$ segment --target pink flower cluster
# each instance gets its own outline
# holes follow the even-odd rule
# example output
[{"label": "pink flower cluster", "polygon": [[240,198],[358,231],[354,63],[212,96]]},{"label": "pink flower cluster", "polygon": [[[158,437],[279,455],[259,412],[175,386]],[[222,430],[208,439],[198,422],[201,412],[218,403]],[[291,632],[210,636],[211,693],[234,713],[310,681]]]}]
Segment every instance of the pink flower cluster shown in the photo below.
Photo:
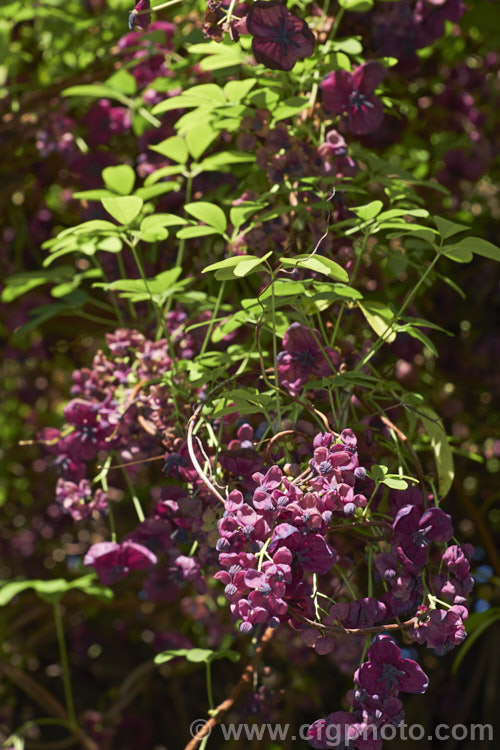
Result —
[{"label": "pink flower cluster", "polygon": [[225,596],[231,602],[232,615],[241,620],[240,631],[251,632],[255,624],[264,623],[273,626],[293,618],[294,609],[310,614],[311,601],[309,587],[303,576],[307,573],[325,575],[339,558],[336,551],[326,540],[333,515],[351,516],[356,509],[366,507],[366,496],[355,492],[356,478],[364,478],[365,472],[359,465],[356,448],[357,442],[352,430],[343,430],[338,443],[332,434],[318,434],[314,440],[314,451],[307,484],[301,487],[298,481],[291,481],[278,466],[272,466],[265,474],[255,473],[252,478],[257,485],[251,501],[246,502],[240,490],[231,491],[225,502],[225,512],[218,524],[219,538],[217,545],[220,565],[225,569],[214,574],[225,586]]}]

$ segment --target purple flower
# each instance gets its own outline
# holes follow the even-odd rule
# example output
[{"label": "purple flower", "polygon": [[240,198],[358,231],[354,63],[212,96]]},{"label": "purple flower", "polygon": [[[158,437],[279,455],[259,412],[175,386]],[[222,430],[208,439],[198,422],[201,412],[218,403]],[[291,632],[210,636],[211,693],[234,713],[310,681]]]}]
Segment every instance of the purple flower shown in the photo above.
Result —
[{"label": "purple flower", "polygon": [[307,738],[310,745],[314,748],[326,749],[331,748],[337,748],[337,750],[350,750],[356,747],[355,742],[361,733],[361,726],[359,720],[353,715],[344,711],[338,711],[331,714],[325,718],[316,721],[308,728]]},{"label": "purple flower", "polygon": [[427,46],[444,34],[445,22],[447,19],[457,24],[466,8],[465,4],[460,0],[418,0],[414,12],[414,17],[419,27],[418,44],[419,47]]},{"label": "purple flower", "polygon": [[274,530],[271,542],[268,550],[272,554],[277,550],[285,547],[292,552],[294,570],[300,573],[304,570],[319,574],[328,572],[337,559],[337,553],[325,540],[320,534],[311,533],[303,534],[295,527],[290,524],[284,523],[277,526]]},{"label": "purple flower", "polygon": [[106,442],[113,430],[113,426],[101,417],[103,405],[81,399],[74,399],[67,404],[64,410],[64,415],[68,423],[75,427],[74,431],[64,440],[68,453],[75,461],[88,461],[94,459],[100,449],[113,447],[110,443]]},{"label": "purple flower", "polygon": [[356,135],[365,135],[378,129],[383,119],[383,106],[379,99],[375,97],[373,93],[385,76],[385,70],[381,64],[373,61],[362,64],[353,73],[343,70],[333,71],[322,80],[321,87],[324,107],[327,112],[336,115],[347,114],[349,130]]},{"label": "purple flower", "polygon": [[107,495],[103,490],[97,489],[93,497],[90,481],[83,479],[77,484],[63,479],[59,479],[56,486],[56,500],[75,521],[79,521],[90,517],[94,511],[101,514],[107,510]]},{"label": "purple flower", "polygon": [[150,0],[139,0],[134,9],[129,14],[129,30],[133,30],[135,27],[144,31],[147,30],[151,22],[151,12],[144,12],[150,10]]},{"label": "purple flower", "polygon": [[284,335],[283,342],[284,351],[279,353],[277,358],[279,382],[289,390],[292,395],[297,395],[312,374],[318,378],[333,374],[340,363],[339,355],[333,349],[323,346],[326,358],[317,341],[321,339],[319,332],[315,329],[311,330],[295,321]]},{"label": "purple flower", "polygon": [[431,541],[446,542],[452,537],[453,529],[450,516],[437,507],[430,508],[422,516],[419,507],[412,505],[407,505],[400,509],[395,518],[393,528],[395,540],[399,543],[401,551],[410,562],[419,567],[425,565],[427,558],[427,548]]},{"label": "purple flower", "polygon": [[173,545],[171,538],[172,529],[171,525],[167,519],[156,516],[150,516],[140,523],[134,531],[126,535],[125,539],[138,543],[147,547],[154,552],[168,551]]},{"label": "purple flower", "polygon": [[460,605],[454,605],[448,610],[436,609],[431,611],[428,620],[420,624],[409,632],[416,642],[420,644],[425,643],[438,655],[443,655],[448,651],[461,643],[467,636],[463,622],[468,616],[468,612],[466,608]]},{"label": "purple flower", "polygon": [[157,563],[157,557],[148,549],[142,545],[129,541],[124,541],[121,545],[114,542],[105,542],[94,544],[88,551],[84,559],[84,564],[90,567],[94,567],[101,583],[105,585],[110,585],[129,574],[132,570],[140,570],[152,567]]},{"label": "purple flower", "polygon": [[305,21],[288,12],[282,0],[257,0],[252,6],[247,16],[246,23],[248,31],[253,37],[252,44],[252,50],[256,60],[271,69],[286,70],[291,70],[299,58],[309,57],[313,52],[315,41],[314,35]]},{"label": "purple flower", "polygon": [[414,660],[401,658],[401,650],[393,640],[387,635],[382,635],[377,637],[368,652],[368,661],[363,663],[355,675],[355,683],[370,695],[376,695],[380,697],[397,695],[399,691],[411,693],[424,693],[428,685],[428,678],[419,665]]},{"label": "purple flower", "polygon": [[263,468],[263,463],[262,458],[254,449],[248,448],[240,448],[223,451],[219,454],[219,461],[222,467],[231,474],[235,476],[243,476],[251,485],[250,477]]}]

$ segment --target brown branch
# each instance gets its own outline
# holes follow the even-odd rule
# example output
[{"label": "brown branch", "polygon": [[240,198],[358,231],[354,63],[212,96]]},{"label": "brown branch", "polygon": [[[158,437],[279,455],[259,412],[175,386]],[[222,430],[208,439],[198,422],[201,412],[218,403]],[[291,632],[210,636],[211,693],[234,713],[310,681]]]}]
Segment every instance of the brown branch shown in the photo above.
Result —
[{"label": "brown branch", "polygon": [[399,624],[395,623],[364,628],[345,628],[342,626],[326,625],[313,621],[290,608],[293,617],[310,626],[318,629],[325,633],[337,633],[353,635],[361,635],[382,633],[406,629],[413,627],[417,624],[418,618],[414,617],[407,621]]},{"label": "brown branch", "polygon": [[238,682],[227,699],[226,699],[215,708],[211,716],[185,747],[184,750],[195,750],[203,740],[221,720],[233,706],[243,692],[251,686],[256,667],[265,648],[273,636],[275,629],[268,627],[265,631],[256,649],[252,658],[243,672]]}]

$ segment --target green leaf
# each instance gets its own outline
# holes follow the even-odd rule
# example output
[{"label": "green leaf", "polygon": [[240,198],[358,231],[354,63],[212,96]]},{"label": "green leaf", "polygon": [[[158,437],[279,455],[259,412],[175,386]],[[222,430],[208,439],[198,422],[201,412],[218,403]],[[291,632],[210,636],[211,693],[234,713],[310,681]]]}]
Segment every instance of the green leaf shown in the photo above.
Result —
[{"label": "green leaf", "polygon": [[349,55],[359,55],[362,53],[363,49],[362,45],[358,39],[352,37],[348,37],[344,39],[337,39],[332,42],[331,48],[336,51],[340,51],[345,53]]},{"label": "green leaf", "polygon": [[75,96],[114,99],[127,106],[130,103],[127,97],[120,92],[104,85],[94,84],[69,87],[62,91],[62,96],[69,97]]},{"label": "green leaf", "polygon": [[441,253],[445,256],[456,262],[461,263],[467,263],[471,262],[473,258],[473,254],[471,250],[465,247],[460,247],[458,243],[451,245],[446,245],[441,249]]},{"label": "green leaf", "polygon": [[27,292],[39,286],[49,283],[59,283],[66,279],[71,279],[75,273],[75,267],[69,266],[60,266],[49,270],[27,271],[14,274],[7,278],[5,284],[1,297],[2,302],[9,303],[25,294]]},{"label": "green leaf", "polygon": [[48,602],[53,603],[59,601],[67,591],[77,589],[88,595],[95,595],[105,599],[109,599],[113,598],[113,594],[112,590],[95,582],[95,575],[92,573],[71,581],[67,581],[64,579],[42,580],[21,580],[6,582],[0,582],[0,606],[4,606],[10,602],[14,597],[26,590],[33,589],[39,597]]},{"label": "green leaf", "polygon": [[102,175],[104,182],[109,189],[110,190],[123,196],[129,196],[133,189],[135,182],[135,172],[129,165],[120,165],[118,166],[108,167],[103,170]]},{"label": "green leaf", "polygon": [[300,97],[296,96],[294,97],[290,97],[284,100],[273,112],[273,119],[275,122],[292,116],[306,109],[309,105],[309,99],[305,97]]},{"label": "green leaf", "polygon": [[446,239],[458,233],[468,230],[470,227],[450,221],[449,220],[439,216],[433,216],[433,219],[436,225],[440,235],[442,239]]},{"label": "green leaf", "polygon": [[255,162],[255,155],[251,154],[244,154],[239,152],[227,151],[223,151],[223,152],[212,155],[204,159],[199,165],[200,170],[205,171],[217,171],[226,172],[231,170],[231,166],[234,165]]},{"label": "green leaf", "polygon": [[174,176],[180,174],[183,170],[183,166],[179,164],[177,165],[172,165],[160,168],[149,175],[145,178],[144,183],[145,187],[156,183],[164,177]]},{"label": "green leaf", "polygon": [[251,255],[235,255],[210,265],[203,269],[202,273],[212,272],[216,272],[216,278],[219,280],[231,279],[237,277],[242,277],[247,275],[260,266],[271,253],[269,253],[262,258]]},{"label": "green leaf", "polygon": [[244,99],[251,89],[256,85],[256,78],[249,78],[251,79],[229,81],[224,87],[224,93],[228,102],[239,102]]},{"label": "green leaf", "polygon": [[208,663],[218,659],[222,659],[227,658],[234,662],[240,660],[240,654],[232,650],[223,648],[218,651],[214,651],[210,649],[194,648],[192,649],[169,649],[157,654],[154,660],[156,664],[162,664],[168,662],[177,657],[185,657],[189,662],[196,663]]},{"label": "green leaf", "polygon": [[374,4],[374,0],[339,0],[339,5],[349,11],[354,12],[358,12],[363,13],[368,11],[372,8]]},{"label": "green leaf", "polygon": [[381,211],[383,207],[383,202],[379,200],[375,200],[371,202],[362,206],[354,207],[351,209],[360,219],[364,221],[368,221],[376,217]]},{"label": "green leaf", "polygon": [[202,128],[194,128],[186,132],[186,144],[192,157],[197,160],[205,151],[211,143],[219,137],[219,133],[213,130],[209,127]]},{"label": "green leaf", "polygon": [[399,490],[404,490],[408,488],[408,482],[404,479],[393,476],[390,476],[383,479],[382,483],[392,489]]},{"label": "green leaf", "polygon": [[122,197],[102,199],[103,208],[121,225],[128,225],[138,216],[143,206],[143,200],[136,196],[130,196],[126,197]]},{"label": "green leaf", "polygon": [[371,476],[373,480],[381,482],[384,479],[388,472],[388,467],[381,465],[373,465],[369,471],[369,475]]},{"label": "green leaf", "polygon": [[148,242],[154,242],[163,240],[168,237],[168,230],[162,225],[161,220],[159,222],[156,216],[148,216],[141,222],[140,231],[142,240]]},{"label": "green leaf", "polygon": [[326,275],[338,281],[348,282],[349,278],[347,272],[337,263],[321,255],[299,255],[294,258],[280,258],[280,262],[284,265],[307,269],[319,273]]},{"label": "green leaf", "polygon": [[188,148],[185,139],[177,135],[169,138],[156,145],[148,147],[152,150],[168,158],[181,164],[185,164],[188,159]]},{"label": "green leaf", "polygon": [[215,228],[203,225],[196,226],[192,225],[181,229],[176,233],[176,237],[180,239],[187,239],[203,237],[212,235],[216,234],[220,234],[220,231],[215,229]]},{"label": "green leaf", "polygon": [[441,251],[450,258],[450,249],[454,254],[458,253],[471,254],[479,255],[495,261],[500,262],[500,248],[493,244],[483,239],[476,237],[468,237],[451,246],[444,246]]},{"label": "green leaf", "polygon": [[211,203],[201,201],[193,203],[189,203],[185,205],[185,211],[195,218],[203,222],[212,227],[221,233],[225,233],[227,226],[227,222],[225,214],[221,208]]},{"label": "green leaf", "polygon": [[164,181],[156,184],[153,184],[139,188],[135,192],[135,196],[142,199],[144,202],[168,192],[180,190],[178,183]]},{"label": "green leaf", "polygon": [[364,301],[357,303],[368,323],[378,336],[386,342],[390,343],[394,341],[397,335],[394,329],[389,330],[394,317],[390,308],[382,303],[374,301]]},{"label": "green leaf", "polygon": [[430,408],[419,404],[416,408],[428,435],[434,452],[438,477],[439,493],[442,499],[447,495],[452,485],[454,474],[454,467],[453,456],[443,424],[436,412]]},{"label": "green leaf", "polygon": [[113,89],[121,92],[124,94],[132,96],[137,92],[137,84],[133,75],[124,68],[121,68],[105,81],[105,85],[106,85]]},{"label": "green leaf", "polygon": [[103,198],[111,197],[115,197],[115,193],[109,190],[101,189],[93,189],[95,190],[81,191],[77,191],[72,194],[72,198],[80,200],[100,200]]}]

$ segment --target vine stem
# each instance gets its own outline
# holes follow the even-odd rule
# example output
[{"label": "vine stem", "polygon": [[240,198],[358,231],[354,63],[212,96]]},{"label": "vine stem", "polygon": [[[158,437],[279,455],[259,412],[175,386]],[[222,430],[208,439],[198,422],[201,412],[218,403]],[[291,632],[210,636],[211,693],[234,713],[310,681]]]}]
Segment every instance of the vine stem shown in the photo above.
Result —
[{"label": "vine stem", "polygon": [[194,450],[193,439],[193,434],[196,421],[200,414],[203,407],[203,401],[195,411],[188,421],[186,441],[190,457],[196,472],[204,484],[210,491],[220,502],[224,503],[225,499],[218,491],[203,470],[199,463]]},{"label": "vine stem", "polygon": [[294,618],[310,626],[318,629],[325,633],[339,633],[353,635],[375,634],[407,629],[416,626],[419,621],[416,616],[402,623],[391,623],[384,625],[376,626],[365,628],[345,628],[341,626],[327,625],[311,620],[292,608],[289,609]]},{"label": "vine stem", "polygon": [[132,11],[136,15],[140,15],[155,12],[182,2],[182,0],[169,0],[169,1],[142,11]]},{"label": "vine stem", "polygon": [[184,750],[195,750],[209,735],[212,730],[221,720],[225,714],[229,711],[240,696],[247,688],[251,687],[256,668],[264,650],[275,633],[275,629],[267,627],[250,661],[243,672],[237,684],[228,697],[213,710],[210,717],[196,734],[185,747]]},{"label": "vine stem", "polygon": [[75,729],[78,728],[72,692],[70,672],[68,656],[64,632],[60,602],[58,601],[53,604],[54,617],[58,644],[62,671],[62,675],[65,699],[67,711],[70,723]]}]

